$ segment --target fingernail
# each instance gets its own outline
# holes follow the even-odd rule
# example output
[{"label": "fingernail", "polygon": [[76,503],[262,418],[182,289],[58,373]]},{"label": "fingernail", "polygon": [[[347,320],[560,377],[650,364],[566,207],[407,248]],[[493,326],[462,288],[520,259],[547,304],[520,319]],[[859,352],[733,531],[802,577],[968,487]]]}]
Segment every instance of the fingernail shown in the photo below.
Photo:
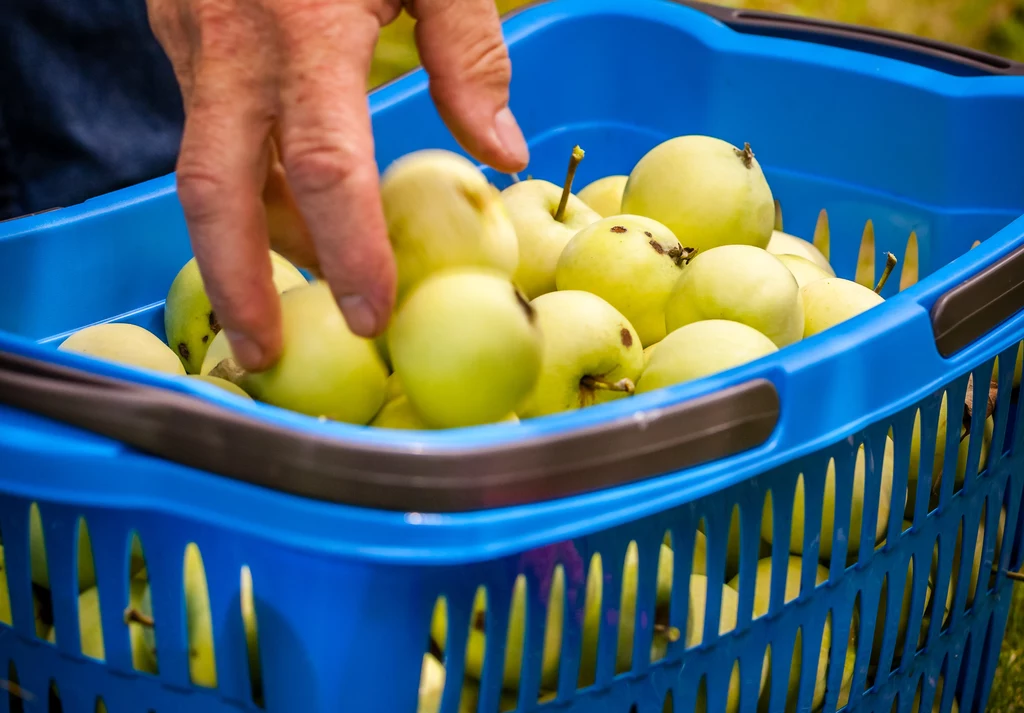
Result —
[{"label": "fingernail", "polygon": [[509,157],[522,166],[527,165],[529,158],[529,151],[523,134],[510,109],[506,106],[495,115],[495,129],[499,140]]},{"label": "fingernail", "polygon": [[265,354],[263,349],[260,345],[243,334],[236,332],[228,331],[227,336],[235,359],[247,370],[256,370],[261,369],[264,365]]},{"label": "fingernail", "polygon": [[348,295],[340,299],[339,305],[351,330],[358,335],[369,338],[375,334],[377,330],[378,319],[376,311],[367,299],[360,295]]}]

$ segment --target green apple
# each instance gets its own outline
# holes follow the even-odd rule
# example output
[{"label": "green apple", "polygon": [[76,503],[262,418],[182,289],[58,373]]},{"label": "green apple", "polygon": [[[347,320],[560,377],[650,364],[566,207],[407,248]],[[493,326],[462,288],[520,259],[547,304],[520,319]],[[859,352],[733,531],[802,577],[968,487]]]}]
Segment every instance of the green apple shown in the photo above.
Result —
[{"label": "green apple", "polygon": [[[768,557],[758,561],[755,585],[753,616],[756,619],[768,614],[771,590],[772,558]],[[812,700],[812,710],[819,710],[825,695],[826,673],[831,652],[832,638],[831,623],[826,623],[822,638],[816,680],[817,681]],[[794,648],[790,671],[789,685],[787,698],[790,702],[787,713],[794,710],[801,679],[802,659],[801,642],[798,640]],[[798,557],[789,557],[784,602],[788,603],[799,596],[801,587],[802,559]],[[820,584],[828,580],[829,574],[828,568],[818,565],[815,583]],[[738,593],[740,575],[737,575],[728,585]],[[770,672],[770,661],[767,666]]]},{"label": "green apple", "polygon": [[211,614],[205,570],[198,548],[191,544],[185,551],[184,580],[184,593],[190,677],[193,684],[210,688],[217,688],[217,676]]},{"label": "green apple", "polygon": [[629,177],[625,175],[611,175],[596,180],[589,184],[578,192],[579,199],[603,217],[610,217],[621,213],[622,198],[625,186]]},{"label": "green apple", "polygon": [[696,379],[730,369],[778,351],[776,345],[766,336],[752,327],[728,320],[709,319],[688,324],[673,331],[660,343],[657,351],[653,353],[637,385],[636,393],[644,393]]},{"label": "green apple", "polygon": [[853,281],[837,277],[815,280],[799,290],[803,299],[805,322],[803,336],[807,338],[823,332],[875,307],[883,303],[884,299],[880,295],[868,288]]},{"label": "green apple", "polygon": [[58,349],[62,351],[77,353],[130,366],[176,375],[185,375],[185,370],[175,353],[155,335],[142,327],[127,323],[105,323],[86,327],[73,333],[62,342]]},{"label": "green apple", "polygon": [[[620,580],[622,584],[621,592],[613,592],[604,588],[603,562],[594,558],[587,580],[580,666],[580,680],[586,682],[595,681],[599,635],[603,612],[611,610],[618,612],[616,663],[615,670],[617,674],[629,671],[632,667],[633,643],[636,621],[636,603],[639,559],[636,544],[632,542],[627,549]],[[651,648],[651,662],[664,658],[668,643],[681,635],[669,627],[669,608],[673,581],[674,557],[671,549],[662,543],[658,561],[654,618],[655,622]]]},{"label": "green apple", "polygon": [[[46,554],[46,541],[43,524],[37,507],[31,507],[29,512],[30,555],[32,583],[44,589],[50,589],[50,584]],[[86,531],[79,530],[77,538],[78,593],[96,586],[96,578],[90,540]],[[130,576],[134,576],[146,565],[139,538],[133,538],[130,554]]]},{"label": "green apple", "polygon": [[567,243],[558,260],[555,275],[557,290],[583,290],[600,296],[625,316],[635,328],[644,346],[655,344],[666,336],[664,307],[691,254],[666,227],[656,221],[639,216],[619,215],[602,219],[582,229]]},{"label": "green apple", "polygon": [[[563,629],[565,580],[563,569],[556,568],[551,579],[545,625],[545,639],[541,668],[541,687],[553,688],[557,683]],[[519,575],[514,585],[505,646],[503,677],[503,687],[507,690],[517,690],[519,686],[525,636],[526,579]],[[470,620],[471,624],[467,644],[465,663],[465,671],[470,678],[480,680],[486,646],[486,634],[484,627],[486,608],[486,595],[482,590],[477,592]],[[445,650],[448,628],[447,608],[437,607],[434,613],[431,626],[431,637],[434,643],[441,651]]]},{"label": "green apple", "polygon": [[[129,592],[129,607],[126,614],[133,665],[136,670],[152,674],[157,674],[155,641],[153,633],[152,610],[149,586],[144,578],[137,576],[130,581]],[[103,636],[99,593],[97,587],[91,587],[80,594],[78,603],[80,644],[82,654],[98,660],[105,660],[105,649]],[[46,639],[51,643],[56,643],[56,628],[51,628]]]},{"label": "green apple", "polygon": [[532,418],[587,407],[632,393],[644,367],[643,349],[639,337],[628,319],[602,298],[582,290],[569,290],[549,293],[535,299],[531,304],[543,337],[543,354],[540,375],[531,394],[517,412],[520,418]]},{"label": "green apple", "polygon": [[[976,547],[972,559],[972,569],[966,595],[966,607],[971,607],[980,586],[988,587],[988,577],[980,581],[981,565],[984,553],[984,543],[986,526],[986,520],[982,519],[979,526],[976,539]],[[963,527],[958,530],[956,543],[954,549],[953,563],[949,586],[947,593],[947,613],[952,609],[953,603],[961,572],[963,541]],[[1006,512],[1005,508],[1000,511],[999,524],[997,529],[993,559],[993,568],[998,566],[1005,534]],[[932,564],[937,564],[935,559]]]},{"label": "green apple", "polygon": [[[865,499],[866,461],[867,457],[865,445],[861,444],[855,466],[849,528],[846,523],[839,523],[848,543],[848,562],[853,561],[858,557],[863,523]],[[836,501],[835,462],[830,460],[825,482],[819,553],[820,560],[827,563],[831,561],[835,524]],[[887,437],[881,467],[878,515],[875,533],[876,544],[882,541],[887,531],[892,498],[894,445],[891,439]],[[791,506],[794,512],[790,542],[790,551],[794,554],[803,554],[805,514],[807,510],[803,481],[799,480],[795,492],[794,502]],[[763,510],[761,535],[767,543],[773,543],[774,534],[772,504],[766,500]],[[843,493],[842,497],[848,497],[849,493]]]},{"label": "green apple", "polygon": [[417,284],[438,270],[453,267],[476,267],[493,269],[509,277],[514,273],[520,258],[516,232],[497,190],[476,165],[462,156],[446,150],[428,149],[410,153],[392,163],[382,175],[380,193],[389,236],[395,255],[398,277],[397,292],[399,301]]},{"label": "green apple", "polygon": [[722,245],[739,244],[765,248],[769,243],[775,226],[775,204],[771,189],[748,143],[742,150],[721,139],[707,136],[681,136],[665,141],[652,149],[634,166],[624,190],[620,212],[646,216],[662,222],[688,246],[703,252]]},{"label": "green apple", "polygon": [[853,678],[857,656],[857,646],[855,637],[851,637],[845,657],[843,675],[838,703],[838,710],[846,709],[849,704]]},{"label": "green apple", "polygon": [[[388,372],[372,341],[355,335],[349,328],[327,284],[318,282],[290,290],[281,295],[283,346],[281,358],[266,371],[249,373],[231,379],[257,400],[307,415],[363,425],[368,423],[383,405]],[[226,375],[218,372],[223,363],[209,373],[215,376]]]},{"label": "green apple", "polygon": [[217,387],[234,395],[251,401],[251,396],[240,387],[233,383],[225,379],[207,374],[190,375],[188,378],[196,379]]},{"label": "green apple", "polygon": [[666,308],[666,328],[669,333],[694,322],[716,319],[743,323],[764,334],[780,348],[799,341],[804,334],[804,308],[796,278],[777,257],[760,248],[747,245],[725,245],[697,254],[683,271],[669,297]]},{"label": "green apple", "polygon": [[[185,369],[190,374],[199,373],[208,347],[221,328],[206,292],[197,261],[193,257],[180,270],[173,281],[166,298],[164,316],[164,324],[167,342],[176,353]],[[269,250],[272,270],[272,281],[277,292],[281,293],[291,288],[307,284],[307,280],[295,266],[279,254]]]},{"label": "green apple", "polygon": [[[912,603],[914,563],[912,558],[908,564],[907,577],[905,584],[895,647],[892,661],[897,664],[901,661],[904,648]],[[887,625],[886,616],[888,597],[888,578],[883,578],[870,662],[872,667],[877,666],[880,659],[885,630]],[[932,591],[930,586],[926,584],[924,605],[923,610],[927,611]]]},{"label": "green apple", "polygon": [[454,268],[434,273],[418,284],[397,311],[388,333],[391,356],[409,403],[426,423],[435,428],[450,428],[492,423],[515,411],[536,384],[540,372],[543,339],[532,309],[507,277],[493,271],[467,268]]},{"label": "green apple", "polygon": [[645,348],[643,352],[644,358],[644,363],[645,369],[649,365],[655,349],[659,345],[656,343]]},{"label": "green apple", "polygon": [[[414,409],[406,396],[402,395],[387,401],[369,425],[376,428],[412,430],[433,430]],[[513,412],[497,421],[518,423],[520,419]]]},{"label": "green apple", "polygon": [[[707,604],[708,580],[706,576],[694,574],[690,578],[689,587],[690,591],[687,621],[686,644],[687,648],[700,644],[703,640]],[[739,601],[738,590],[727,585],[722,585],[721,613],[719,631],[720,636],[729,633],[735,629],[738,617]],[[734,667],[731,674],[725,709],[723,713],[735,713],[739,710],[740,684],[739,670]],[[705,692],[702,686],[698,692],[695,710],[699,713],[707,713],[708,709]],[[762,668],[759,694],[763,692],[768,678],[769,662],[767,653]]]},{"label": "green apple", "polygon": [[417,713],[438,713],[440,709],[446,677],[446,671],[444,665],[435,657],[427,652],[422,659],[419,687]]},{"label": "green apple", "polygon": [[386,388],[385,403],[392,401],[404,395],[404,393],[400,378],[397,373],[393,373],[387,378]]},{"label": "green apple", "polygon": [[[555,273],[558,260],[565,246],[578,231],[603,217],[571,193],[571,179],[576,167],[570,162],[569,176],[563,188],[543,179],[531,179],[512,184],[502,191],[502,199],[509,212],[518,237],[520,259],[513,280],[530,300],[556,290]],[[573,157],[577,164],[582,155],[576,146]]]},{"label": "green apple", "polygon": [[835,277],[835,273],[829,261],[814,244],[787,233],[775,230],[765,250],[778,256],[788,255],[801,257],[813,263],[830,277]]},{"label": "green apple", "polygon": [[[940,408],[937,426],[930,492],[929,510],[938,507],[945,459],[948,420],[947,399],[944,395]],[[915,421],[912,436],[908,476],[908,489],[905,513],[906,518],[913,518],[915,509],[919,478],[921,451],[921,416],[919,412],[915,417]],[[966,476],[970,444],[969,429],[959,424],[960,438],[957,468],[954,484],[954,492],[963,486]],[[987,464],[989,453],[994,432],[994,416],[989,416],[986,420],[982,434],[982,442],[978,465],[977,474],[981,473]]]},{"label": "green apple", "polygon": [[208,375],[225,360],[229,359],[233,359],[233,352],[226,333],[221,331],[212,340],[205,354],[200,371],[200,375]]},{"label": "green apple", "polygon": [[817,280],[828,278],[830,275],[811,261],[801,256],[788,254],[784,254],[777,256],[782,263],[787,267],[796,279],[799,287],[801,289],[808,284]]}]

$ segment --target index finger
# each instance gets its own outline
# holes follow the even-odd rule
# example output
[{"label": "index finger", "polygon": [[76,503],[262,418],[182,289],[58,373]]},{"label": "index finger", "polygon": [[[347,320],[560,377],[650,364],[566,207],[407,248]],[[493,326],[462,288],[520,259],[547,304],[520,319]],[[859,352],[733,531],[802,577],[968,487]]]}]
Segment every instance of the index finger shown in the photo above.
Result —
[{"label": "index finger", "polygon": [[366,96],[367,77],[381,20],[374,13],[350,3],[316,4],[279,20],[287,62],[281,87],[281,154],[288,180],[316,248],[320,270],[333,293],[352,332],[367,338],[379,336],[387,325],[395,299],[396,265],[388,237],[379,191],[379,178]]}]

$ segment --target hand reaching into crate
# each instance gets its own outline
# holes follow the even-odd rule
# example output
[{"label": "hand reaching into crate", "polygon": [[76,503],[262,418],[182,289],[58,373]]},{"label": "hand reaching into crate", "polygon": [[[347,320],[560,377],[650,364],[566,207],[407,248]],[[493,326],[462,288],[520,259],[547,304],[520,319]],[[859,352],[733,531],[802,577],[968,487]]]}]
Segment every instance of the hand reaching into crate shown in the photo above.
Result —
[{"label": "hand reaching into crate", "polygon": [[492,0],[338,0],[326,3],[309,0],[147,0],[151,25],[172,63],[182,91],[187,117],[177,169],[178,191],[210,299],[241,365],[256,370],[274,364],[281,351],[281,315],[266,248],[270,245],[296,263],[324,276],[351,329],[362,337],[378,336],[387,324],[395,299],[396,270],[382,209],[364,86],[380,28],[394,20],[404,5],[417,20],[416,39],[438,111],[461,144],[478,159],[504,172],[524,169],[529,149],[507,105],[511,69],[496,10]]}]

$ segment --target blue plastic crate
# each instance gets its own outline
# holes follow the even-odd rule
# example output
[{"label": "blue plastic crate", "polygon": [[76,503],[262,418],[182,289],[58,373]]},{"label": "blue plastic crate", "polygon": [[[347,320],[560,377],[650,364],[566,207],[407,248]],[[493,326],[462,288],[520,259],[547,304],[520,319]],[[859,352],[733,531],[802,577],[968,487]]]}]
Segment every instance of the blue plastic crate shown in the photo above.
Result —
[{"label": "blue plastic crate", "polygon": [[[782,209],[786,230],[824,245],[839,276],[853,277],[861,261],[879,268],[886,250],[902,258],[883,305],[828,332],[728,373],[602,406],[525,422],[426,434],[382,431],[318,421],[255,403],[240,403],[215,389],[55,351],[61,336],[89,324],[118,319],[161,330],[163,297],[190,250],[171,176],[64,209],[0,224],[0,513],[13,627],[0,626],[0,674],[24,697],[0,695],[0,710],[47,710],[54,689],[66,713],[143,711],[256,711],[240,605],[243,566],[252,573],[264,709],[271,711],[414,711],[433,610],[440,600],[449,614],[442,712],[499,710],[512,585],[523,576],[527,616],[518,698],[505,709],[651,713],[725,709],[731,672],[739,664],[739,711],[811,710],[822,635],[856,633],[848,710],[906,713],[920,691],[923,710],[984,710],[1008,614],[1012,571],[1024,560],[1024,402],[1012,388],[1012,370],[1024,333],[1024,141],[1024,80],[1017,65],[963,50],[866,31],[754,13],[716,13],[653,0],[559,0],[514,14],[505,24],[514,66],[512,103],[533,151],[529,174],[559,181],[573,143],[587,149],[577,183],[627,170],[651,147],[670,136],[701,132],[754,146]],[[459,150],[434,110],[419,70],[371,94],[379,165],[424,146]],[[981,462],[984,417],[970,420],[964,485],[954,489],[958,429],[949,429],[935,508],[924,477],[904,527],[912,424],[921,413],[921,473],[931,471],[941,400],[961,404],[974,374],[976,403],[983,403],[996,356],[999,386],[987,459]],[[182,561],[191,542],[202,555],[212,616],[217,678],[215,688],[191,682]],[[129,554],[137,534],[151,585],[158,674],[140,673],[133,665],[127,625]],[[76,584],[80,524],[86,522],[98,586],[104,650],[102,662],[81,653]],[[56,643],[41,640],[35,627],[29,525],[33,504],[42,523]],[[479,588],[486,592],[486,657],[478,704],[461,700],[472,602]],[[632,661],[616,670],[622,565],[634,541],[639,570]],[[800,597],[783,602],[794,493],[799,478],[807,490]],[[579,681],[587,582],[597,555],[602,564],[596,670]],[[559,670],[541,687],[547,611],[556,571],[564,583]],[[836,532],[828,577],[815,587],[827,464],[835,462]],[[863,536],[858,551],[848,546],[855,459],[864,445]],[[660,544],[671,536],[674,576],[667,622],[655,606]],[[837,710],[847,647],[831,646],[822,709]],[[770,555],[775,563],[768,614],[753,617],[757,558]],[[706,611],[690,596],[697,529],[706,534]],[[940,610],[956,556],[983,572],[969,607],[969,577],[959,576],[947,618]],[[719,636],[724,587],[738,568],[737,626]],[[879,507],[886,437],[893,429],[890,517]],[[787,707],[789,664],[798,632],[804,652],[799,689]],[[878,614],[883,584],[889,613],[910,597],[906,637],[898,642],[896,617]],[[653,663],[647,652],[668,624],[682,635]],[[776,536],[768,549],[760,536],[762,508],[770,492]],[[284,448],[278,462],[245,451],[258,438]],[[763,689],[758,674],[767,651],[773,666]],[[882,521],[886,542],[877,548],[873,524]],[[738,547],[727,553],[734,512]],[[973,546],[984,521],[980,562]],[[370,506],[374,493],[393,506]]]}]

